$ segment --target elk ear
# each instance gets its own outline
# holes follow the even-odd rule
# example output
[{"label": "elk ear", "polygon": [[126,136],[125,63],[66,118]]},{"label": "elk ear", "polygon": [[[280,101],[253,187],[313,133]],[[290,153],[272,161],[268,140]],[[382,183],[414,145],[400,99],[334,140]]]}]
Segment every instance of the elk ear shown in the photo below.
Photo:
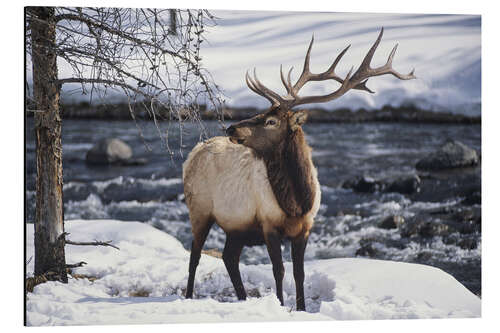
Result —
[{"label": "elk ear", "polygon": [[305,111],[297,111],[293,113],[289,119],[289,124],[292,131],[295,131],[306,122],[307,118],[307,112]]}]

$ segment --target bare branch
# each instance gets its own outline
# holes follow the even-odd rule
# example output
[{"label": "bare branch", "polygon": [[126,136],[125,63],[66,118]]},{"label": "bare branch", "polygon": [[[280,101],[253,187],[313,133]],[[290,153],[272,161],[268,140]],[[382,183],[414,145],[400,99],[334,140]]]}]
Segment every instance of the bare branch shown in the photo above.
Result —
[{"label": "bare branch", "polygon": [[73,268],[82,267],[87,264],[86,262],[82,261],[81,262],[73,264],[66,264],[66,268],[70,268],[69,269]]},{"label": "bare branch", "polygon": [[145,97],[150,97],[150,98],[154,97],[154,96],[133,87],[125,83],[116,81],[116,80],[99,79],[87,78],[63,78],[65,79],[60,79],[58,80],[58,84],[62,85],[68,83],[89,83],[93,84],[95,83],[104,84],[112,86],[118,86],[123,87],[138,94],[142,95]]},{"label": "bare branch", "polygon": [[[107,246],[112,247],[118,250],[120,250],[117,246],[113,245],[111,240],[109,241],[97,241],[97,240],[93,242],[77,242],[69,240],[65,240],[65,242],[66,244],[82,246]],[[68,233],[65,234],[68,235]]]},{"label": "bare branch", "polygon": [[164,53],[168,54],[174,57],[178,57],[183,60],[187,62],[191,63],[190,59],[183,57],[177,53],[160,47],[156,44],[150,42],[146,40],[139,39],[120,30],[115,29],[104,24],[93,21],[82,16],[71,14],[61,14],[56,16],[56,21],[67,20],[73,20],[82,22],[90,26],[98,28],[104,30],[109,33],[116,35],[125,39],[137,45],[146,45],[151,47],[160,49]]}]

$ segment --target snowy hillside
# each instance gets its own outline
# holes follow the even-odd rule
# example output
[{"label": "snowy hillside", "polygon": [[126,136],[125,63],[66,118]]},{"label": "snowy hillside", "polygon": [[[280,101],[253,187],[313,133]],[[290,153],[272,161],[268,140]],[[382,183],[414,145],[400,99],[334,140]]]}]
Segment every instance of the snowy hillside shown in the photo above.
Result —
[{"label": "snowy hillside", "polygon": [[[75,246],[67,245],[67,263],[86,261],[88,265],[74,271],[98,277],[94,282],[84,279],[71,279],[67,285],[51,282],[39,285],[27,297],[27,325],[57,325],[200,322],[303,320],[326,320],[465,317],[479,317],[481,313],[481,301],[447,273],[429,266],[364,259],[336,259],[308,261],[305,267],[306,275],[305,288],[307,313],[292,311],[295,303],[295,290],[290,262],[285,264],[284,294],[286,307],[281,307],[274,293],[274,281],[270,265],[241,265],[242,279],[250,298],[244,302],[236,301],[231,283],[221,260],[203,254],[198,268],[195,289],[196,299],[186,300],[182,295],[187,279],[189,254],[175,238],[146,224],[111,220],[75,220],[66,222],[66,230],[72,240],[112,240],[120,249]],[[33,224],[27,226],[27,258],[33,255]],[[27,268],[29,276],[33,271],[33,260]]]},{"label": "snowy hillside", "polygon": [[[279,74],[280,63],[286,71],[293,66],[292,81],[297,79],[301,71],[307,47],[314,33],[315,40],[311,56],[311,72],[319,72],[327,69],[340,51],[350,44],[350,48],[338,66],[337,73],[343,77],[353,65],[356,69],[375,40],[381,27],[385,28],[384,36],[371,65],[379,66],[384,64],[393,46],[400,43],[394,61],[394,69],[405,74],[415,68],[416,80],[402,82],[389,75],[369,79],[368,87],[377,92],[372,95],[365,92],[351,91],[337,100],[321,105],[325,109],[348,108],[354,110],[361,108],[376,109],[386,105],[398,106],[411,104],[431,111],[445,111],[476,116],[481,113],[481,17],[469,15],[376,14],[360,13],[297,12],[267,11],[230,11],[218,10],[211,12],[218,18],[216,27],[205,27],[207,41],[201,45],[202,64],[212,75],[215,81],[223,90],[228,106],[267,108],[268,101],[247,89],[244,78],[246,71],[256,67],[260,80],[271,89],[284,93]],[[324,94],[333,91],[339,84],[328,82],[324,83],[309,83],[302,89],[301,94]],[[64,86],[63,99],[69,102],[89,98],[74,93],[75,85]],[[122,97],[112,92],[104,100],[108,103],[121,101]],[[69,68],[60,63],[61,76],[70,75]]]},{"label": "snowy hillside", "polygon": [[[293,66],[292,80],[300,74],[308,44],[314,33],[315,40],[311,56],[311,71],[318,72],[326,70],[341,50],[351,43],[351,46],[338,66],[340,76],[345,76],[351,66],[358,67],[366,53],[375,40],[381,27],[385,28],[384,37],[375,55],[372,65],[377,66],[384,64],[393,46],[400,43],[393,63],[395,70],[406,74],[414,68],[418,79],[402,82],[391,76],[371,78],[368,85],[376,94],[352,91],[341,98],[321,106],[329,108],[347,107],[351,109],[366,108],[379,108],[386,104],[397,106],[408,103],[436,111],[448,111],[476,115],[480,114],[481,92],[481,16],[445,15],[420,15],[344,13],[296,12],[216,11],[218,25],[207,33],[208,43],[203,50],[203,63],[213,74],[215,81],[225,89],[230,105],[267,107],[268,102],[248,89],[244,81],[245,72],[256,67],[260,80],[271,89],[284,92],[279,76],[279,68],[282,63],[285,70]],[[326,94],[336,87],[333,83],[325,84],[313,83],[303,88],[302,94]]]}]

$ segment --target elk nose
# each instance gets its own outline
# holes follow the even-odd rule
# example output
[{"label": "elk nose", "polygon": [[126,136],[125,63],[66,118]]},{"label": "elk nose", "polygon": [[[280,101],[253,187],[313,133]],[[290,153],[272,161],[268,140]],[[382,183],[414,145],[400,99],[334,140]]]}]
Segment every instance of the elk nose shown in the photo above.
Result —
[{"label": "elk nose", "polygon": [[235,127],[231,126],[226,129],[226,133],[228,136],[232,136],[235,132],[236,131]]}]

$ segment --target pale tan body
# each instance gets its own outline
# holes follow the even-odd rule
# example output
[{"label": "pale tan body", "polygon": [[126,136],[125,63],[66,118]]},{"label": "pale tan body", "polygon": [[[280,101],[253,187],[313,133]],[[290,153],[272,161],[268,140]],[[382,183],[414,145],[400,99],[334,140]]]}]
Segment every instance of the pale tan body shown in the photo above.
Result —
[{"label": "pale tan body", "polygon": [[293,237],[302,231],[308,232],[311,228],[319,208],[321,195],[320,188],[317,178],[317,170],[311,163],[315,189],[315,196],[312,208],[305,216],[298,218],[288,218],[277,202],[267,176],[266,168],[263,161],[255,157],[251,149],[242,145],[233,143],[226,137],[216,137],[199,144],[192,150],[183,166],[183,172],[184,190],[194,234],[212,219],[227,233],[235,231],[245,231],[256,227],[265,233],[277,228],[284,230],[285,236]]}]

